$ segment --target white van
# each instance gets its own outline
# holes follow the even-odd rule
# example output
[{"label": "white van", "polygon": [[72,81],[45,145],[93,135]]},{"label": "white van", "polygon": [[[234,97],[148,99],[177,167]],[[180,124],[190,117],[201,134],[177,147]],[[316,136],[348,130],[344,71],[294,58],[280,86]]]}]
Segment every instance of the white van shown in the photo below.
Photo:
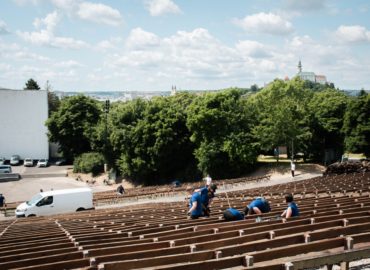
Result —
[{"label": "white van", "polygon": [[30,200],[21,204],[16,208],[15,213],[17,217],[41,216],[58,214],[69,213],[73,212],[78,211],[93,209],[93,196],[91,188],[76,188],[74,189],[69,189],[50,191],[42,192],[36,195]]}]

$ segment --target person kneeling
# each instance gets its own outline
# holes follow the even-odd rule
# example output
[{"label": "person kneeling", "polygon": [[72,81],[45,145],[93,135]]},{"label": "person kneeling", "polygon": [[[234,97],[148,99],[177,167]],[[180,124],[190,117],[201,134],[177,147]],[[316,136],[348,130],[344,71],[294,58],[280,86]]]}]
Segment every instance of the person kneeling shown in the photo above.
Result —
[{"label": "person kneeling", "polygon": [[232,208],[228,208],[230,209],[226,209],[223,213],[223,216],[225,221],[233,221],[244,220],[244,214],[243,214],[236,209]]},{"label": "person kneeling", "polygon": [[294,201],[293,195],[289,193],[290,194],[286,194],[285,198],[288,205],[287,209],[281,214],[281,217],[288,219],[288,218],[293,217],[299,216],[299,210],[297,205]]}]

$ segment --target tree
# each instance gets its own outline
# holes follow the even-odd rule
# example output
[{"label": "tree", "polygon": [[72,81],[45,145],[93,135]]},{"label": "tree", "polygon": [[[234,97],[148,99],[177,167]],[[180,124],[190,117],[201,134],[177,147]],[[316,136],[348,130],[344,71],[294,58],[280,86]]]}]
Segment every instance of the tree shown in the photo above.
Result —
[{"label": "tree", "polygon": [[251,168],[256,162],[258,153],[251,135],[251,129],[254,123],[253,110],[247,106],[246,100],[242,99],[242,93],[237,90],[233,89],[224,91],[217,93],[209,93],[196,98],[193,103],[189,106],[187,125],[192,134],[190,139],[196,145],[195,156],[198,162],[198,167],[204,175],[207,173],[216,178],[231,176],[237,176]]},{"label": "tree", "polygon": [[60,105],[60,100],[58,96],[53,92],[52,93],[52,88],[49,82],[50,81],[47,81],[45,87],[46,92],[47,90],[48,100],[48,113],[49,117],[53,112],[57,111]]},{"label": "tree", "polygon": [[370,157],[370,94],[365,92],[366,91],[361,91],[358,97],[352,98],[349,102],[349,104],[344,116],[343,131],[345,135],[345,149],[350,152],[357,153],[364,153],[366,157]]},{"label": "tree", "polygon": [[40,87],[36,81],[31,78],[26,82],[24,90],[40,90]]},{"label": "tree", "polygon": [[341,130],[343,125],[343,119],[346,109],[348,98],[341,92],[335,89],[329,88],[320,92],[315,92],[309,103],[309,107],[311,116],[310,126],[313,133],[312,140],[310,146],[312,157],[316,160],[324,161],[324,163],[335,160],[335,157],[328,159],[325,155],[326,151],[330,150],[332,152],[338,157],[343,153],[344,141],[344,135]]},{"label": "tree", "polygon": [[188,94],[177,94],[176,96],[170,97],[161,97],[155,98],[148,102],[139,99],[119,106],[112,112],[112,129],[111,138],[113,149],[119,156],[117,163],[120,169],[124,175],[141,182],[145,184],[156,184],[170,181],[171,179],[178,178],[190,180],[194,175],[195,161],[192,153],[194,148],[189,139],[190,134],[186,126],[186,108],[191,101],[192,96]]},{"label": "tree", "polygon": [[305,89],[303,80],[296,78],[289,81],[275,80],[262,90],[252,97],[250,101],[255,109],[258,123],[253,129],[253,134],[257,143],[262,150],[269,151],[279,146],[283,145],[287,146],[290,152],[307,152],[308,142],[312,135],[308,126],[307,111],[307,104],[312,92]]},{"label": "tree", "polygon": [[64,157],[72,161],[76,157],[84,153],[91,151],[91,141],[93,136],[95,136],[96,126],[100,118],[101,110],[98,105],[97,101],[82,95],[75,96],[69,97],[62,99],[59,109],[51,114],[46,123],[48,130],[48,136],[51,142],[59,143],[60,150]]},{"label": "tree", "polygon": [[48,96],[48,107],[49,117],[53,112],[57,111],[60,105],[60,100],[58,96],[53,92],[47,92]]}]

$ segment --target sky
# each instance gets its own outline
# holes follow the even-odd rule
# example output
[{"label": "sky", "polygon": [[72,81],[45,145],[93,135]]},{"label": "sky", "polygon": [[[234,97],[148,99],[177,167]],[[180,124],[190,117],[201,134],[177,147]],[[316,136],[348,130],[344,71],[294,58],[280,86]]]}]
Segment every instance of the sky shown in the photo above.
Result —
[{"label": "sky", "polygon": [[175,85],[178,90],[209,90],[236,87],[244,88],[256,84],[261,87],[277,78],[292,78],[298,71],[297,66],[300,59],[304,70],[324,75],[340,89],[370,89],[370,1],[364,0],[270,0],[123,0],[99,0],[95,1],[73,0],[0,0],[0,88],[23,89],[27,80],[33,77],[44,90],[48,81],[53,90],[67,91],[169,91]]}]

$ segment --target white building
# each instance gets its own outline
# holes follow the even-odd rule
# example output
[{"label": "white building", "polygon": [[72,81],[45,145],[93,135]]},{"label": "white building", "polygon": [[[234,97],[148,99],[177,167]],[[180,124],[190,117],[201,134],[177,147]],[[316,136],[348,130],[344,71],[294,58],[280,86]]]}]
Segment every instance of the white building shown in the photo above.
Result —
[{"label": "white building", "polygon": [[41,90],[7,90],[0,89],[0,113],[1,117],[0,126],[0,157],[4,157],[9,160],[12,155],[18,154],[22,159],[27,158],[37,159],[44,158],[49,158],[49,145],[47,135],[47,128],[44,124],[48,118],[48,102],[47,91]]},{"label": "white building", "polygon": [[302,80],[306,80],[318,83],[324,84],[328,81],[327,80],[325,75],[317,75],[313,72],[303,72],[302,70],[302,66],[301,61],[299,61],[298,66],[298,71],[297,76],[301,78]]}]

